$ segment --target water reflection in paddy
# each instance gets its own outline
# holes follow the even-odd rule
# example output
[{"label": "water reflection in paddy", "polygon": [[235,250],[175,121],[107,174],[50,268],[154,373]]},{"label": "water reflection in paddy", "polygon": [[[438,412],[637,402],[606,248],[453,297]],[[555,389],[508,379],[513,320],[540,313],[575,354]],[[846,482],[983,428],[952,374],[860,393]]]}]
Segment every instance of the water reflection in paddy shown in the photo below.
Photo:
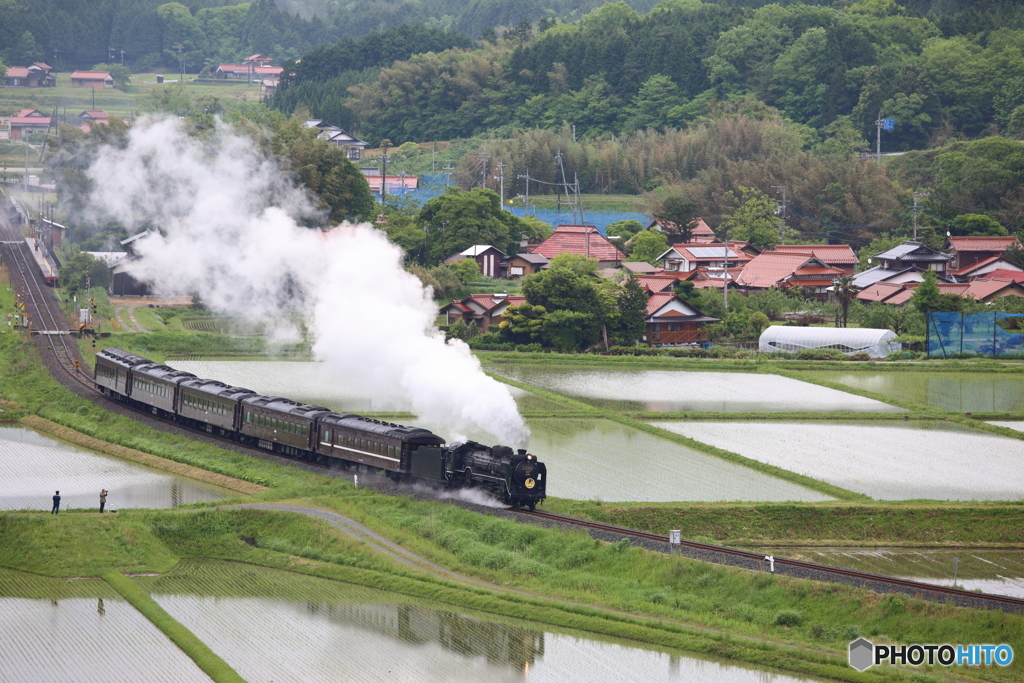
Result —
[{"label": "water reflection in paddy", "polygon": [[[553,418],[528,418],[527,424],[531,431],[529,450],[545,462],[549,472],[548,495],[579,500],[630,501],[826,501],[832,498],[806,488],[609,420],[589,418]],[[492,445],[483,435],[470,433],[468,438]]]},{"label": "water reflection in paddy", "polygon": [[956,412],[1024,412],[1024,374],[921,372],[908,371],[898,372],[856,372],[815,371],[803,373],[810,378],[830,381],[887,396]]},{"label": "water reflection in paddy", "polygon": [[939,422],[896,422],[874,423],[840,422],[744,422],[664,422],[655,424],[660,427],[738,454],[882,500],[932,499],[939,500],[1016,500],[1024,498],[1024,470],[1019,465],[1024,455],[1024,442]]},{"label": "water reflection in paddy", "polygon": [[694,372],[671,370],[641,370],[599,369],[543,365],[503,365],[495,365],[492,371],[514,380],[568,396],[601,408],[616,410],[664,412],[701,411],[730,412],[848,411],[863,412],[898,412],[902,409],[870,399],[776,375],[750,373]]},{"label": "water reflection in paddy", "polygon": [[50,438],[28,429],[16,427],[0,427],[0,509],[39,509],[50,511],[53,492],[60,489],[62,509],[77,508],[97,508],[100,489],[109,490],[108,509],[135,508],[169,508],[180,504],[218,500],[235,494],[227,490],[197,481],[151,469],[135,463],[81,449]]},{"label": "water reflection in paddy", "polygon": [[107,583],[99,579],[66,581],[0,569],[0,681],[15,683],[46,681],[86,683],[186,683],[211,681],[198,666],[130,605],[119,597]]},{"label": "water reflection in paddy", "polygon": [[908,578],[926,583],[948,586],[956,585],[967,590],[979,589],[984,592],[1024,598],[1024,551],[1015,549],[954,549],[888,548],[774,548],[764,552],[802,560],[890,576]]},{"label": "water reflection in paddy", "polygon": [[265,569],[210,562],[191,562],[175,576],[139,580],[162,607],[205,642],[247,680],[285,682],[352,681],[478,682],[519,681],[568,683],[610,681],[776,681],[780,683],[798,680],[791,677],[688,657],[573,633],[555,632],[541,624],[508,619],[330,581]]},{"label": "water reflection in paddy", "polygon": [[[198,376],[211,378],[233,385],[245,387],[262,394],[281,396],[295,400],[324,406],[333,410],[359,413],[374,412],[408,412],[411,407],[408,401],[367,395],[364,390],[343,384],[328,373],[323,363],[296,361],[193,361],[177,360],[170,363],[174,368],[190,372]],[[507,387],[521,410],[559,411],[565,409],[560,404],[513,387]]]}]

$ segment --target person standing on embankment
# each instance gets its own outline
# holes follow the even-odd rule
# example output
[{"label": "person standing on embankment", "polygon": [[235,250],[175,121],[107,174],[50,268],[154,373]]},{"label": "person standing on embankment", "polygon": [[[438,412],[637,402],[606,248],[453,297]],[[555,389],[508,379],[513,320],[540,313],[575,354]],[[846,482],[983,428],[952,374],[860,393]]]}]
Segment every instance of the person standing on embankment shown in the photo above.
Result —
[{"label": "person standing on embankment", "polygon": [[58,514],[60,505],[61,497],[58,489],[52,498],[53,506],[51,512],[53,514]]},{"label": "person standing on embankment", "polygon": [[106,489],[101,489],[100,496],[100,503],[99,510],[103,514],[105,505],[108,492]]}]

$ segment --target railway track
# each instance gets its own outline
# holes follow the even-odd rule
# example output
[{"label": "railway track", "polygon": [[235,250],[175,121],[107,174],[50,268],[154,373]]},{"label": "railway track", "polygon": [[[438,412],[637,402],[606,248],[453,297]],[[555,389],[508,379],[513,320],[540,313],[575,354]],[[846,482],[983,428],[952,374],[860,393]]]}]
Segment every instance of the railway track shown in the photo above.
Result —
[{"label": "railway track", "polygon": [[[679,546],[681,552],[713,562],[813,579],[845,583],[884,592],[899,592],[930,600],[948,600],[964,606],[995,608],[1013,612],[1024,612],[1024,599],[969,591],[780,557],[771,557],[770,563],[764,554],[712,544],[681,539]],[[6,210],[0,210],[0,243],[6,264],[37,333],[47,337],[49,344],[40,343],[41,352],[50,354],[51,366],[60,370],[65,385],[71,384],[99,396],[95,385],[88,376],[75,368],[75,362],[81,360],[76,347],[69,339],[71,333],[65,316],[52,292],[45,284],[18,230],[11,225]],[[558,524],[580,527],[596,532],[637,539],[661,550],[671,548],[667,536],[547,512],[522,510],[512,513]]]},{"label": "railway track", "polygon": [[59,369],[65,377],[84,389],[95,392],[95,386],[89,378],[75,367],[76,361],[80,364],[81,359],[76,347],[69,339],[71,332],[65,315],[52,292],[45,283],[20,233],[11,223],[5,206],[0,212],[0,240],[5,256],[3,260],[9,271],[16,291],[24,304],[31,328],[38,335],[45,336],[48,342],[38,344],[42,353],[50,356],[51,366]]},{"label": "railway track", "polygon": [[[800,577],[844,583],[883,592],[898,592],[934,601],[948,600],[962,606],[996,608],[1011,612],[1024,613],[1024,599],[970,591],[798,560],[772,556],[770,563],[765,554],[718,545],[680,539],[680,550],[689,555],[721,563]],[[669,546],[671,541],[667,536],[541,511],[519,511],[519,514],[561,524],[576,526],[603,533],[614,534]]]}]

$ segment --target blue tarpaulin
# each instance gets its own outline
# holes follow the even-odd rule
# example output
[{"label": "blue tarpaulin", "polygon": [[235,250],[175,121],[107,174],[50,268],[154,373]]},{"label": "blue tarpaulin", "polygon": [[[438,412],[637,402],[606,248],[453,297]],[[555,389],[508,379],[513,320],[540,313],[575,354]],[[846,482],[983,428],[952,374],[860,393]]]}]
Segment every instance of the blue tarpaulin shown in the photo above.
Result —
[{"label": "blue tarpaulin", "polygon": [[927,333],[927,355],[944,357],[961,353],[970,353],[987,356],[1015,356],[1024,355],[1024,335],[1018,332],[1008,332],[996,323],[1003,319],[1024,317],[1019,314],[1010,314],[998,312],[985,312],[968,315],[954,312],[930,312],[927,316],[928,320]]}]

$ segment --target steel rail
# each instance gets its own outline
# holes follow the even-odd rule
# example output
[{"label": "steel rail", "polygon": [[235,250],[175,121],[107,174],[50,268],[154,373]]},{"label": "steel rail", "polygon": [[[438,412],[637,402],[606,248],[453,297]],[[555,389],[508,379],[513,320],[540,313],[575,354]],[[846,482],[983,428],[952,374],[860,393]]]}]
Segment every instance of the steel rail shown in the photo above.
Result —
[{"label": "steel rail", "polygon": [[[6,210],[0,210],[0,233],[8,243],[12,266],[16,269],[23,288],[23,293],[30,301],[23,301],[28,309],[30,323],[35,322],[42,325],[45,331],[54,333],[47,335],[51,342],[48,346],[57,365],[70,377],[86,388],[96,392],[95,384],[78,369],[74,368],[75,357],[68,343],[69,325],[63,312],[52,299],[52,295],[40,281],[41,277],[33,258],[25,253],[29,248],[18,231],[10,225]],[[54,314],[53,308],[56,304],[59,312]],[[58,343],[52,342],[55,336]]]},{"label": "steel rail", "polygon": [[[789,567],[835,575],[867,582],[882,583],[923,592],[987,600],[1012,605],[1024,607],[1024,599],[988,593],[981,593],[904,579],[793,559],[773,556],[775,567]],[[668,544],[670,540],[668,536],[645,532],[609,524],[546,512],[519,510],[521,514],[563,524],[570,525]],[[765,562],[765,554],[717,545],[682,539],[680,545],[692,549],[723,554],[760,563]]]}]

